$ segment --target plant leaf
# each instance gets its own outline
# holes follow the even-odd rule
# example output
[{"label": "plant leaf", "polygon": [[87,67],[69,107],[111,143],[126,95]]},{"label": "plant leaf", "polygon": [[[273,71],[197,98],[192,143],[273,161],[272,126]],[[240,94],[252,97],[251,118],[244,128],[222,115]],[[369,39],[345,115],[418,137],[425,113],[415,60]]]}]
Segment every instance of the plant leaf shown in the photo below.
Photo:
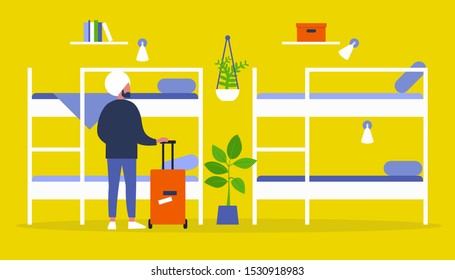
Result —
[{"label": "plant leaf", "polygon": [[240,159],[235,162],[234,161],[234,165],[240,168],[247,169],[249,168],[256,163],[256,160],[251,158],[243,158],[241,159]]},{"label": "plant leaf", "polygon": [[213,162],[209,162],[205,163],[205,167],[210,171],[215,174],[224,174],[228,172],[227,168],[221,164],[217,162],[211,161]]},{"label": "plant leaf", "polygon": [[218,188],[223,187],[227,182],[228,181],[224,178],[217,176],[211,176],[213,177],[209,177],[205,182],[207,184],[213,187]]},{"label": "plant leaf", "polygon": [[227,152],[228,156],[230,159],[234,159],[238,157],[240,154],[242,150],[242,144],[239,136],[237,135],[235,135],[229,142],[227,148]]},{"label": "plant leaf", "polygon": [[240,178],[233,178],[232,181],[232,186],[238,191],[244,194],[245,194],[245,185],[244,181]]},{"label": "plant leaf", "polygon": [[226,154],[223,150],[218,147],[214,145],[212,145],[212,154],[215,159],[220,162],[225,163],[226,163],[226,158],[227,160]]}]

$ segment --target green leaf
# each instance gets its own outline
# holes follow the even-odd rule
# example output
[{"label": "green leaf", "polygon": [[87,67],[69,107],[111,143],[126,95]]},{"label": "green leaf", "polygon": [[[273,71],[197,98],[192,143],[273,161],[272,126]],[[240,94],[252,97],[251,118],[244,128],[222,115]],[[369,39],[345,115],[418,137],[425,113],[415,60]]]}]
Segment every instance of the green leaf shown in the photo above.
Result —
[{"label": "green leaf", "polygon": [[224,174],[228,172],[227,168],[221,164],[217,162],[207,162],[206,164],[205,162],[205,167],[210,171],[215,174]]},{"label": "green leaf", "polygon": [[213,187],[218,188],[223,187],[227,182],[228,181],[224,178],[217,176],[211,176],[213,177],[209,177],[205,182],[207,184]]},{"label": "green leaf", "polygon": [[220,79],[225,80],[226,80],[226,77],[222,75],[221,74]]},{"label": "green leaf", "polygon": [[238,157],[240,154],[242,150],[242,144],[239,136],[237,135],[235,135],[229,142],[227,148],[227,152],[228,156],[230,159],[234,159]]},{"label": "green leaf", "polygon": [[212,145],[212,154],[215,159],[220,162],[225,163],[226,163],[226,158],[227,160],[226,154],[223,150],[218,147],[214,145]]},{"label": "green leaf", "polygon": [[240,159],[235,162],[234,161],[234,165],[240,168],[247,169],[249,168],[256,163],[256,160],[251,158],[243,158],[241,159]]},{"label": "green leaf", "polygon": [[224,82],[222,82],[221,80],[219,84],[226,87],[228,86],[228,84]]},{"label": "green leaf", "polygon": [[245,185],[244,181],[240,178],[233,178],[232,181],[232,185],[235,189],[243,194],[245,194]]},{"label": "green leaf", "polygon": [[229,82],[228,87],[232,87],[230,88],[235,87],[238,85],[235,83],[230,83]]}]

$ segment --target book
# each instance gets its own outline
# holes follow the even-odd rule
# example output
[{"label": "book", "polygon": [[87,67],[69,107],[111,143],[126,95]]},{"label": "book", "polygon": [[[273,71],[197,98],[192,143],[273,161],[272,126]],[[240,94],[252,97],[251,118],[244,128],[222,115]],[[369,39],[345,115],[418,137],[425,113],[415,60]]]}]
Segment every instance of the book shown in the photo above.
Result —
[{"label": "book", "polygon": [[94,41],[92,42],[98,42],[98,20],[94,20]]},{"label": "book", "polygon": [[90,22],[92,21],[88,20],[88,42],[90,42],[91,34],[91,26]]},{"label": "book", "polygon": [[94,23],[92,20],[90,23],[90,42],[95,42],[94,37]]},{"label": "book", "polygon": [[104,41],[102,39],[103,36],[101,35],[103,34],[102,30],[103,30],[102,26],[102,22],[98,22],[98,40],[96,41],[100,42]]},{"label": "book", "polygon": [[109,42],[112,42],[113,40],[110,32],[106,22],[103,22],[102,25],[104,32]]},{"label": "book", "polygon": [[84,40],[82,41],[87,42],[91,41],[90,40],[89,31],[89,22],[84,22]]}]

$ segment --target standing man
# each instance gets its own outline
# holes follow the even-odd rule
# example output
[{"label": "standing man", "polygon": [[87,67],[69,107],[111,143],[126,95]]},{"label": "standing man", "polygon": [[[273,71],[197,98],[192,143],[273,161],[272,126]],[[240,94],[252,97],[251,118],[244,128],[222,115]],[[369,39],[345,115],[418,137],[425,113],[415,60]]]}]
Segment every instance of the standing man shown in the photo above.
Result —
[{"label": "standing man", "polygon": [[116,215],[120,174],[122,167],[126,185],[126,201],[129,220],[128,225],[128,229],[141,229],[146,227],[142,224],[135,222],[136,210],[136,173],[137,145],[155,145],[162,142],[166,142],[169,140],[164,137],[157,140],[150,137],[145,133],[142,125],[142,121],[138,108],[131,102],[126,100],[130,95],[130,79],[124,72],[118,71],[113,71],[105,78],[105,89],[112,95],[117,97],[117,99],[107,104],[104,108],[100,116],[98,124],[98,136],[106,145],[106,154],[108,169],[108,181],[109,185],[108,206],[110,221],[108,225],[108,230],[116,230]]}]

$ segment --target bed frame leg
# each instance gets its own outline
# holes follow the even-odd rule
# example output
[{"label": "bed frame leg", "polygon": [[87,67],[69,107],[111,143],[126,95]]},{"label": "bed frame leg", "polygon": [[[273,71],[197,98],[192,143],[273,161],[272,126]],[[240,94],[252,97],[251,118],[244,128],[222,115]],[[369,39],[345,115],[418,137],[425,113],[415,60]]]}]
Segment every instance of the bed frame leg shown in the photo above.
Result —
[{"label": "bed frame leg", "polygon": [[428,201],[429,200],[425,199],[423,201],[423,223],[424,225],[428,225]]},{"label": "bed frame leg", "polygon": [[305,201],[305,225],[309,225],[310,223],[310,201],[311,200],[307,199]]},{"label": "bed frame leg", "polygon": [[27,223],[28,225],[32,225],[32,200],[30,199],[28,199],[28,204],[27,219]]},{"label": "bed frame leg", "polygon": [[85,225],[85,200],[81,199],[83,200],[80,200],[80,225]]},{"label": "bed frame leg", "polygon": [[257,200],[255,199],[253,199],[252,208],[252,223],[253,225],[257,225]]},{"label": "bed frame leg", "polygon": [[198,200],[198,224],[201,225],[203,224],[203,200],[204,199],[200,198]]}]

